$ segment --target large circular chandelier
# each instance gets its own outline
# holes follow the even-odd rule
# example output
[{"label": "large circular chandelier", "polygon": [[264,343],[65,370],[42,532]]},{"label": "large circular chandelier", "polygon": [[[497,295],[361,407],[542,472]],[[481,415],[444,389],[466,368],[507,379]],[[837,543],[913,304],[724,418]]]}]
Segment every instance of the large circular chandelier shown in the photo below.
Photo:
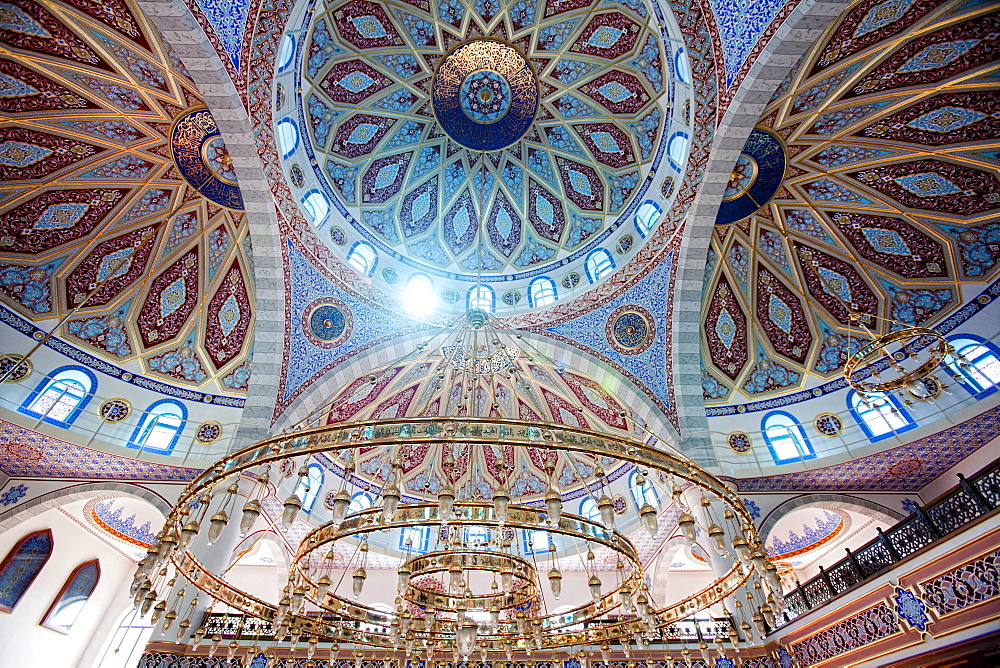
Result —
[{"label": "large circular chandelier", "polygon": [[[332,653],[370,648],[411,657],[506,657],[599,651],[604,656],[668,640],[670,627],[712,606],[722,606],[732,619],[732,645],[763,637],[783,605],[776,568],[767,559],[751,517],[735,492],[699,465],[652,438],[637,441],[634,428],[615,433],[533,419],[500,417],[493,402],[476,400],[477,389],[499,376],[523,383],[523,362],[558,368],[514,333],[497,330],[490,315],[475,309],[435,340],[419,343],[410,356],[437,373],[438,391],[461,396],[456,415],[409,415],[331,423],[341,395],[290,431],[224,456],[186,487],[168,516],[159,538],[137,569],[132,589],[137,607],[168,628],[175,623],[176,641],[215,654],[223,638],[200,622],[202,610],[237,612],[253,644],[230,643],[230,657],[244,649],[253,657],[263,652],[273,666],[280,656],[303,651],[311,661],[321,645]],[[295,548],[289,559],[288,580],[276,601],[252,594],[232,574],[227,550],[263,527],[282,532]],[[689,596],[673,597],[653,585],[637,541],[671,540],[710,546],[714,580]],[[321,491],[330,502],[322,509],[303,510],[303,495],[315,496],[309,465],[318,461],[332,475]],[[662,502],[629,504],[611,488],[625,474]],[[416,451],[440,463],[445,479],[433,482],[408,465]],[[525,484],[518,463],[530,461],[547,475],[543,486]],[[588,500],[594,513],[573,514],[563,502],[569,495]],[[370,505],[354,505],[351,491],[363,490]],[[368,377],[376,385],[381,371]]]}]

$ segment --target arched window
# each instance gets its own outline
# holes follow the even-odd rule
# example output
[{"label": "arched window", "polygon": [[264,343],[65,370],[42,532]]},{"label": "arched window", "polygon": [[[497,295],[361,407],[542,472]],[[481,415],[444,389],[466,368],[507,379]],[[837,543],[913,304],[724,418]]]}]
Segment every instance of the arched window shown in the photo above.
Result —
[{"label": "arched window", "polygon": [[75,420],[90,401],[97,386],[96,376],[90,371],[82,367],[74,366],[64,366],[53,370],[49,377],[42,381],[28,397],[18,411],[36,418],[41,418],[47,423],[68,428]]},{"label": "arched window", "polygon": [[956,356],[948,357],[948,367],[954,377],[967,391],[978,399],[982,398],[997,391],[997,387],[1000,382],[1000,352],[995,345],[978,337],[965,335],[948,340],[955,350]]},{"label": "arched window", "polygon": [[295,43],[294,39],[291,35],[287,35],[283,38],[277,59],[279,73],[280,72],[286,69],[291,63],[295,54]]},{"label": "arched window", "polygon": [[675,132],[670,138],[668,145],[668,156],[673,166],[676,170],[680,171],[686,162],[689,139],[688,133],[683,132]]},{"label": "arched window", "polygon": [[555,282],[551,279],[546,277],[538,277],[530,283],[528,291],[529,305],[533,307],[541,307],[555,302],[558,298]]},{"label": "arched window", "polygon": [[0,611],[11,613],[51,555],[53,544],[51,530],[45,529],[28,535],[21,539],[10,551],[0,567]]},{"label": "arched window", "polygon": [[691,76],[690,69],[685,50],[683,47],[677,50],[674,57],[676,70],[678,75],[682,82],[687,83],[691,83]]},{"label": "arched window", "polygon": [[143,617],[139,615],[139,609],[130,606],[119,616],[117,624],[111,634],[106,638],[98,661],[94,663],[102,668],[132,668],[138,664],[153,628],[149,621],[149,616]]},{"label": "arched window", "polygon": [[308,474],[299,480],[294,493],[302,502],[302,511],[306,513],[310,513],[322,488],[325,476],[322,467],[314,462],[308,465]]},{"label": "arched window", "polygon": [[301,200],[303,208],[306,213],[314,224],[318,225],[324,221],[330,210],[329,201],[325,195],[317,190],[310,190]]},{"label": "arched window", "polygon": [[61,633],[68,634],[97,585],[100,577],[100,567],[97,559],[83,563],[77,567],[68,578],[59,594],[53,602],[41,623],[42,626]]},{"label": "arched window", "polygon": [[915,424],[906,412],[891,395],[881,394],[871,394],[865,399],[852,390],[848,396],[848,405],[855,419],[868,437],[874,442],[891,436],[896,433],[915,428]]},{"label": "arched window", "polygon": [[528,530],[522,530],[522,542],[523,554],[543,554],[548,553],[549,549],[550,537],[548,532],[543,530]]},{"label": "arched window", "polygon": [[591,283],[596,282],[611,274],[615,268],[615,264],[613,259],[609,252],[602,247],[591,252],[588,256],[585,262],[585,270]]},{"label": "arched window", "polygon": [[580,505],[579,511],[579,515],[594,522],[600,523],[601,520],[600,513],[595,501],[588,495],[582,501]]},{"label": "arched window", "polygon": [[437,300],[431,279],[424,274],[416,273],[411,276],[403,293],[403,305],[411,314],[422,315],[433,311],[437,304]]},{"label": "arched window", "polygon": [[374,501],[370,494],[363,492],[358,492],[353,495],[348,508],[348,512],[355,513],[373,507]]},{"label": "arched window", "polygon": [[187,415],[187,408],[182,404],[172,399],[165,399],[153,403],[146,409],[133,433],[129,443],[130,447],[157,454],[170,454],[174,448],[186,423]]},{"label": "arched window", "polygon": [[635,216],[634,221],[636,228],[640,235],[644,238],[655,228],[663,211],[658,204],[650,200],[646,200],[638,209]]},{"label": "arched window", "polygon": [[377,253],[373,246],[363,241],[359,241],[354,244],[348,253],[347,260],[357,271],[363,275],[370,275],[374,270],[377,263]]},{"label": "arched window", "polygon": [[430,527],[405,527],[401,530],[399,546],[400,550],[416,554],[420,554],[426,552],[428,548],[430,535]]},{"label": "arched window", "polygon": [[630,490],[637,508],[641,508],[643,504],[648,503],[655,508],[659,508],[659,499],[658,494],[653,484],[646,478],[643,485],[637,485],[638,471],[633,471],[630,475],[629,482]]},{"label": "arched window", "polygon": [[764,439],[768,446],[775,464],[783,464],[815,458],[816,455],[804,430],[792,415],[783,411],[774,411],[764,416],[761,425]]},{"label": "arched window", "polygon": [[283,158],[287,159],[293,154],[297,147],[299,142],[299,132],[297,126],[293,120],[289,118],[285,118],[278,123],[276,133],[278,146]]},{"label": "arched window", "polygon": [[468,309],[480,309],[487,312],[493,312],[495,309],[495,293],[489,286],[483,285],[477,285],[469,290],[467,300]]}]

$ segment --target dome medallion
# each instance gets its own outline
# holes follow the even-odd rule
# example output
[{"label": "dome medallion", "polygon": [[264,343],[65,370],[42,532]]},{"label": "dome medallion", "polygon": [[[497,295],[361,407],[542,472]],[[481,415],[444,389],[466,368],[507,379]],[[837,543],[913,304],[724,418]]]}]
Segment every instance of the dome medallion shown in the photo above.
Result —
[{"label": "dome medallion", "polygon": [[459,46],[443,60],[433,80],[431,94],[434,111],[440,125],[451,138],[469,149],[481,151],[501,150],[517,142],[532,125],[538,108],[538,86],[528,62],[511,46],[493,41],[479,40]]}]

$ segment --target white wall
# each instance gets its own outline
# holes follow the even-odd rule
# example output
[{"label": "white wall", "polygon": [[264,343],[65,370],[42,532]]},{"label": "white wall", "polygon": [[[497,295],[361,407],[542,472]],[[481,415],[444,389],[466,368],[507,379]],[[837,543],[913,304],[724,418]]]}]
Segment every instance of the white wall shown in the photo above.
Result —
[{"label": "white wall", "polygon": [[[53,535],[53,548],[51,556],[11,614],[0,613],[0,636],[5,639],[0,645],[0,666],[49,666],[63,668],[78,666],[89,668],[122,609],[130,603],[126,597],[134,566],[130,559],[96,537],[57,509],[52,509],[24,521],[0,535],[0,555],[5,556],[20,539],[29,533],[48,528]],[[99,560],[101,572],[98,584],[69,634],[65,635],[39,625],[70,574],[80,564],[95,558]]]}]

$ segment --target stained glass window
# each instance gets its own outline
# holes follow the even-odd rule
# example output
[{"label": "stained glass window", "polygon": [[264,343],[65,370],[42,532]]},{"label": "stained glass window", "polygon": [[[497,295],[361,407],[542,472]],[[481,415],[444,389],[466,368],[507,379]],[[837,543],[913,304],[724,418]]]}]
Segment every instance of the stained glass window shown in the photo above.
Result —
[{"label": "stained glass window", "polygon": [[53,543],[51,532],[46,529],[27,536],[14,546],[0,567],[0,611],[11,612],[31,584],[50,556]]},{"label": "stained glass window", "polygon": [[42,626],[59,632],[68,634],[83,608],[96,587],[100,576],[100,568],[97,560],[92,560],[77,567],[69,577],[59,595],[53,603],[42,622]]}]

